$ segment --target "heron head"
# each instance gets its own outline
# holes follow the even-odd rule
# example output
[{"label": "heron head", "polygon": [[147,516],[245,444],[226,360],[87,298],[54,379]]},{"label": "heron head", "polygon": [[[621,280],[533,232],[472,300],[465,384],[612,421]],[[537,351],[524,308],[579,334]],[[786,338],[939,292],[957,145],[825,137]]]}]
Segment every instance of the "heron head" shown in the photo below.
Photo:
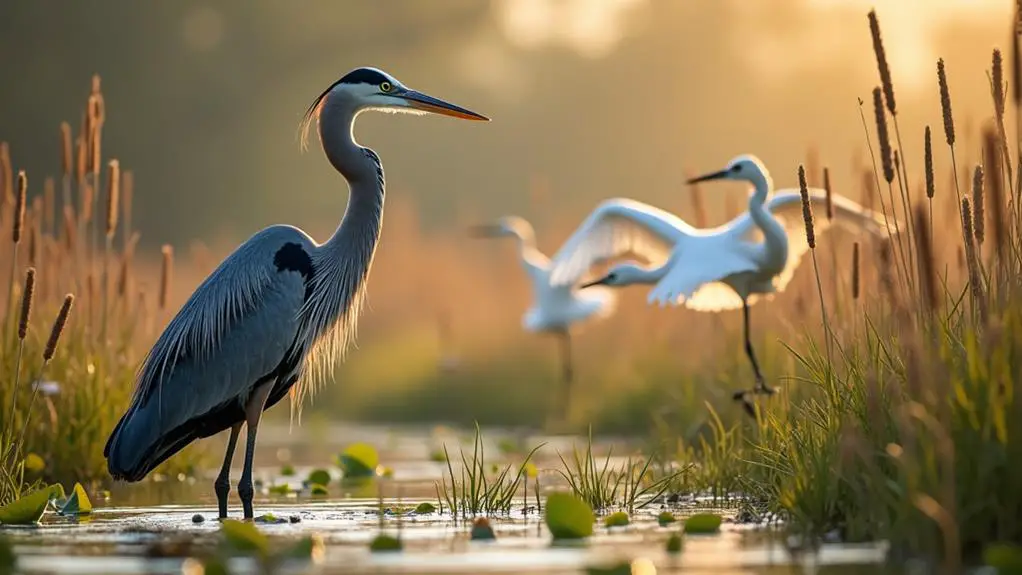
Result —
[{"label": "heron head", "polygon": [[641,282],[646,274],[646,270],[633,263],[622,263],[614,266],[602,277],[596,280],[585,283],[578,287],[583,289],[595,286],[625,286]]},{"label": "heron head", "polygon": [[487,117],[450,103],[409,88],[389,74],[379,69],[368,67],[361,67],[349,72],[327,89],[313,104],[313,109],[326,101],[341,97],[360,110],[373,110],[425,114],[430,113],[477,121],[490,121]]},{"label": "heron head", "polygon": [[687,180],[689,184],[693,184],[705,181],[722,179],[748,181],[749,182],[756,183],[767,178],[768,173],[762,161],[754,155],[748,154],[738,156],[731,160],[724,169]]}]

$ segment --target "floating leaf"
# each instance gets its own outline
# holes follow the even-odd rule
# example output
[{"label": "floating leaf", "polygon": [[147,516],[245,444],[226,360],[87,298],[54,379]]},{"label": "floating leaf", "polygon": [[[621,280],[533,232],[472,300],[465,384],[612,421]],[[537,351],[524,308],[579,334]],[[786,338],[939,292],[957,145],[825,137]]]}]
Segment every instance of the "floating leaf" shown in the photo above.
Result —
[{"label": "floating leaf", "polygon": [[307,481],[311,484],[327,485],[331,482],[331,477],[328,471],[324,469],[315,469],[308,475]]},{"label": "floating leaf", "polygon": [[705,533],[717,533],[723,520],[720,515],[708,513],[694,514],[686,519],[684,525],[684,529],[686,533],[702,534]]},{"label": "floating leaf", "polygon": [[580,539],[592,535],[595,518],[591,508],[580,498],[570,493],[560,492],[550,494],[547,498],[544,508],[544,520],[554,539]]},{"label": "floating leaf", "polygon": [[379,462],[379,458],[376,449],[372,446],[365,443],[357,443],[348,446],[339,457],[339,464],[343,471],[345,477],[366,477],[374,475]]},{"label": "floating leaf", "polygon": [[434,450],[430,453],[429,458],[430,460],[435,462],[442,463],[446,462],[446,458],[445,454],[443,450]]},{"label": "floating leaf", "polygon": [[275,495],[287,495],[291,493],[290,484],[284,483],[269,487],[268,490],[269,493]]},{"label": "floating leaf", "polygon": [[1022,574],[1022,547],[1009,543],[993,543],[986,546],[983,551],[983,557],[984,563],[988,566],[996,568],[998,575],[1015,575]]},{"label": "floating leaf", "polygon": [[494,540],[496,539],[494,531],[488,520],[485,518],[477,518],[472,525],[470,537],[471,540]]},{"label": "floating leaf", "polygon": [[392,536],[384,534],[378,534],[372,541],[370,545],[370,550],[373,552],[388,552],[401,551],[403,546],[400,540]]},{"label": "floating leaf", "polygon": [[221,530],[228,546],[241,553],[255,553],[261,555],[266,555],[269,549],[269,540],[254,524],[235,520],[225,519],[221,525]]},{"label": "floating leaf", "polygon": [[45,461],[38,455],[34,453],[29,453],[24,460],[24,468],[26,472],[37,474],[42,472],[45,468]]},{"label": "floating leaf", "polygon": [[268,513],[255,518],[254,520],[256,523],[269,524],[277,524],[288,523],[288,519],[275,516],[271,513]]},{"label": "floating leaf", "polygon": [[683,539],[679,533],[672,533],[668,540],[666,544],[666,551],[669,553],[676,554],[681,552],[683,548]]},{"label": "floating leaf", "polygon": [[0,509],[0,523],[11,525],[25,525],[37,523],[43,515],[51,499],[64,498],[64,489],[59,483],[34,491],[5,506]]},{"label": "floating leaf", "polygon": [[295,470],[293,466],[289,464],[286,464],[281,467],[280,475],[286,477],[295,476]]},{"label": "floating leaf", "polygon": [[615,512],[605,518],[604,523],[606,527],[621,527],[629,525],[630,521],[628,514],[624,512]]},{"label": "floating leaf", "polygon": [[325,496],[329,494],[328,488],[323,485],[314,483],[310,487],[310,495],[315,496]]},{"label": "floating leaf", "polygon": [[76,483],[70,496],[60,507],[59,512],[62,515],[88,515],[92,513],[93,507],[89,498],[86,492],[80,483]]},{"label": "floating leaf", "polygon": [[657,518],[658,524],[662,527],[676,522],[676,519],[672,512],[664,511],[659,514]]},{"label": "floating leaf", "polygon": [[414,510],[416,514],[431,514],[436,511],[436,507],[431,503],[427,502],[423,502],[416,506]]}]

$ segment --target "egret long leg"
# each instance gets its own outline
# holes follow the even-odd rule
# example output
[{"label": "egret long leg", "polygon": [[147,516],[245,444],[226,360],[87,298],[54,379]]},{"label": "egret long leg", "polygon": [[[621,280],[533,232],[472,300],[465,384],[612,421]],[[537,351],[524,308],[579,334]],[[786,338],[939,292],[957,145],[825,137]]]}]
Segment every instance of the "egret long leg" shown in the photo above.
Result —
[{"label": "egret long leg", "polygon": [[247,434],[245,458],[243,472],[238,484],[238,492],[242,502],[245,521],[254,519],[253,506],[254,489],[252,479],[252,471],[258,426],[263,409],[270,391],[275,381],[271,381],[265,383],[253,391],[246,406],[246,420]]},{"label": "egret long leg", "polygon": [[214,483],[214,489],[217,497],[219,514],[219,519],[223,520],[227,518],[228,498],[230,487],[230,470],[242,424],[241,422],[231,427],[230,434],[222,467]]},{"label": "egret long leg", "polygon": [[734,400],[744,401],[747,411],[752,411],[751,405],[746,401],[749,394],[772,394],[777,391],[773,388],[767,386],[763,377],[751,342],[750,333],[750,310],[747,302],[743,300],[744,340],[745,352],[752,366],[756,381],[755,385],[752,389],[737,391],[733,396]]},{"label": "egret long leg", "polygon": [[564,330],[561,335],[561,345],[563,386],[561,402],[561,416],[565,422],[568,418],[572,397],[574,375],[570,331]]}]

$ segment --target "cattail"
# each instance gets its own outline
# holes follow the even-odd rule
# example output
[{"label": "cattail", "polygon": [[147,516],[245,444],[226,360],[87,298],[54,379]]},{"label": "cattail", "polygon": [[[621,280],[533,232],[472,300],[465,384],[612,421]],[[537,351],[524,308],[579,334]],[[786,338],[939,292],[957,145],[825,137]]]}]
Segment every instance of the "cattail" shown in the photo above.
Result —
[{"label": "cattail", "polygon": [[987,315],[981,275],[973,241],[973,216],[969,198],[962,198],[962,218],[965,246],[965,257],[971,292],[981,318],[985,319]]},{"label": "cattail", "polygon": [[72,156],[73,152],[72,145],[72,132],[69,122],[62,122],[60,128],[61,162],[62,174],[65,179],[70,177],[73,165]]},{"label": "cattail", "polygon": [[19,244],[21,239],[24,223],[27,189],[27,177],[24,170],[18,171],[18,190],[15,199],[15,206],[12,238],[14,244]]},{"label": "cattail", "polygon": [[56,350],[57,345],[64,329],[74,301],[74,296],[71,294],[67,294],[64,300],[57,317],[52,327],[50,335],[47,341],[43,355],[44,362],[49,362],[52,358]]},{"label": "cattail", "polygon": [[65,206],[63,211],[64,215],[64,231],[63,235],[65,243],[65,247],[68,253],[73,253],[76,245],[76,235],[77,229],[76,222],[76,218],[73,207],[69,206]]},{"label": "cattail", "polygon": [[127,292],[129,269],[129,254],[125,253],[121,259],[117,282],[117,293],[120,298],[124,298],[126,296]]},{"label": "cattail", "polygon": [[917,207],[914,211],[917,249],[919,254],[919,271],[921,282],[922,294],[928,310],[932,311],[937,308],[936,275],[936,267],[934,259],[931,233],[922,207]]},{"label": "cattail", "polygon": [[1003,119],[1005,108],[1003,70],[1002,54],[1000,50],[995,48],[992,54],[991,85],[996,116],[998,120]]},{"label": "cattail", "polygon": [[892,80],[881,36],[878,19],[875,10],[870,10],[868,16],[872,39],[873,48],[877,61],[878,70],[886,100],[887,108],[892,115],[896,115],[896,107]]},{"label": "cattail", "polygon": [[877,136],[885,181],[886,180],[890,185],[894,178],[894,169],[892,161],[892,153],[889,136],[881,89],[878,87],[873,89],[873,95],[875,114],[875,119],[877,127]]},{"label": "cattail", "polygon": [[7,142],[0,142],[0,200],[5,204],[12,203],[14,199],[13,196],[14,191],[12,178],[13,174],[9,150],[9,146]]},{"label": "cattail", "polygon": [[798,175],[800,190],[804,223],[807,242],[810,249],[815,249],[815,238],[812,208],[807,185],[804,166],[800,165],[798,171]]},{"label": "cattail", "polygon": [[124,218],[124,226],[125,240],[131,231],[131,221],[133,201],[134,178],[132,170],[126,170],[122,173],[121,180],[121,208]]},{"label": "cattail", "polygon": [[955,143],[955,132],[952,113],[951,103],[944,62],[942,58],[938,60],[937,67],[938,79],[944,128],[947,144],[952,147]]},{"label": "cattail", "polygon": [[101,147],[102,139],[101,134],[103,119],[103,115],[101,97],[95,94],[89,96],[88,105],[90,122],[89,143],[89,163],[86,171],[95,172],[99,172],[101,161]]},{"label": "cattail", "polygon": [[94,195],[94,190],[91,184],[87,183],[83,186],[81,212],[80,217],[83,224],[87,224],[91,222],[93,213]]},{"label": "cattail", "polygon": [[118,218],[120,180],[121,176],[118,160],[114,159],[109,162],[108,166],[107,193],[106,234],[108,238],[112,238],[116,230]]},{"label": "cattail", "polygon": [[42,212],[43,223],[46,231],[53,231],[55,212],[55,180],[51,177],[47,177],[44,181],[43,205]]},{"label": "cattail", "polygon": [[858,300],[860,293],[860,246],[859,242],[854,242],[853,246],[852,261],[852,295],[854,300]]},{"label": "cattail", "polygon": [[166,309],[167,305],[170,288],[173,259],[173,249],[171,245],[165,244],[162,248],[162,268],[160,289],[159,296],[159,309]]},{"label": "cattail", "polygon": [[933,199],[935,190],[932,147],[930,127],[927,125],[925,129],[924,138],[925,182],[926,180],[926,198]]},{"label": "cattail", "polygon": [[826,216],[828,221],[832,221],[834,216],[832,193],[829,170],[829,167],[823,167],[823,184],[825,191],[825,198]]},{"label": "cattail", "polygon": [[87,171],[88,157],[88,149],[87,142],[84,135],[79,135],[75,140],[76,151],[75,172],[75,183],[80,186],[84,182],[84,178]]},{"label": "cattail", "polygon": [[981,245],[985,242],[985,212],[984,189],[983,175],[984,171],[982,166],[978,165],[974,168],[973,187],[973,221],[976,241]]},{"label": "cattail", "polygon": [[1003,187],[1002,172],[997,169],[1001,152],[999,139],[994,130],[990,129],[984,131],[984,165],[991,168],[984,171],[986,178],[985,187],[989,190],[992,213],[994,240],[999,256],[1006,244],[1005,200]]},{"label": "cattail", "polygon": [[24,285],[24,290],[22,294],[21,311],[18,326],[18,336],[19,340],[24,340],[26,336],[31,314],[35,287],[36,271],[34,267],[29,267],[27,270]]}]

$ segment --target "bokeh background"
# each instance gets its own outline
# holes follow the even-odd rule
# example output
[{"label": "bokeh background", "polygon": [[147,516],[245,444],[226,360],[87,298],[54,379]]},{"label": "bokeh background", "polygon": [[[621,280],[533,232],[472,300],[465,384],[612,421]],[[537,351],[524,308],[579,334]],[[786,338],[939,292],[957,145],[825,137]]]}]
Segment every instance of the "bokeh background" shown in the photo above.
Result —
[{"label": "bokeh background", "polygon": [[[493,117],[489,125],[472,125],[444,119],[366,115],[358,122],[357,137],[382,155],[388,178],[388,212],[358,346],[338,376],[338,383],[311,408],[335,417],[526,424],[540,422],[558,373],[554,342],[522,333],[518,326],[530,296],[510,246],[466,241],[464,226],[511,212],[535,224],[541,248],[551,253],[599,199],[629,196],[710,224],[722,222],[743,208],[743,187],[726,183],[704,189],[704,215],[697,214],[683,181],[687,173],[717,169],[737,153],[755,153],[765,160],[780,187],[793,187],[798,163],[830,167],[837,192],[860,198],[862,167],[869,165],[858,98],[872,130],[870,91],[878,82],[865,13],[876,6],[898,94],[899,118],[911,166],[921,164],[923,124],[941,125],[934,62],[945,58],[965,162],[980,158],[977,124],[991,114],[987,76],[991,48],[1008,42],[1011,0],[463,0],[165,2],[36,0],[6,3],[0,12],[0,139],[10,141],[14,167],[36,175],[58,173],[58,125],[64,119],[77,126],[92,74],[101,74],[107,111],[103,152],[136,174],[135,222],[143,255],[171,242],[190,264],[174,275],[177,304],[230,248],[268,223],[291,222],[324,239],[341,217],[347,189],[316,146],[300,153],[296,125],[311,100],[339,76],[360,64],[385,68],[407,84]],[[645,308],[642,287],[627,291],[619,315],[577,338],[582,397],[577,419],[617,429],[646,425],[652,413],[671,412],[667,391],[698,412],[706,399],[729,411],[730,386],[746,386],[750,378],[737,344],[740,313],[717,317]],[[791,371],[780,341],[815,321],[813,301],[806,302],[797,282],[782,304],[757,314],[767,369],[776,374]],[[837,292],[843,286],[841,258],[821,263]],[[851,248],[835,242],[834,255]]]}]

